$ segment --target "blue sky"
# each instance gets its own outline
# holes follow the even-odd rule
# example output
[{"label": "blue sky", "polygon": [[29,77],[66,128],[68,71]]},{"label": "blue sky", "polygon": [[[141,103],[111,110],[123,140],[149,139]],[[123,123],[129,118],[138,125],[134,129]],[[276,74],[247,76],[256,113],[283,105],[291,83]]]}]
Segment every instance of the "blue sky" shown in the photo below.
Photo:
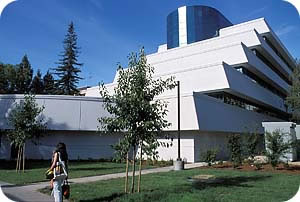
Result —
[{"label": "blue sky", "polygon": [[112,82],[116,69],[118,61],[123,65],[127,65],[127,57],[130,52],[136,51],[143,45],[148,53],[156,52],[158,45],[166,43],[166,17],[170,12],[183,5],[206,5],[216,8],[234,24],[258,18],[264,17],[286,47],[295,58],[300,58],[300,17],[295,7],[282,0],[186,0],[19,0],[12,3],[5,8],[0,19],[0,62],[15,64],[20,63],[22,56],[27,54],[35,72],[39,67],[44,75],[49,68],[54,68],[59,58],[58,56],[63,49],[62,44],[69,23],[73,20],[78,37],[78,43],[81,48],[81,53],[78,61],[84,63],[81,76],[85,78],[78,85],[97,85],[99,81]]}]

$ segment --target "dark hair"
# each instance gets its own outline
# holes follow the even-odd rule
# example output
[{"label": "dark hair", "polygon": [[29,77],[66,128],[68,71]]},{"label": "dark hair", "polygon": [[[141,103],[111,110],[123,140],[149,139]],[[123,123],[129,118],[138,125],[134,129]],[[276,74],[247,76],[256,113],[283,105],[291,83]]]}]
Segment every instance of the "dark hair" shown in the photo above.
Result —
[{"label": "dark hair", "polygon": [[60,142],[60,143],[57,144],[56,149],[55,151],[60,153],[61,160],[66,162],[68,160],[68,156],[66,148],[66,145],[65,144]]}]

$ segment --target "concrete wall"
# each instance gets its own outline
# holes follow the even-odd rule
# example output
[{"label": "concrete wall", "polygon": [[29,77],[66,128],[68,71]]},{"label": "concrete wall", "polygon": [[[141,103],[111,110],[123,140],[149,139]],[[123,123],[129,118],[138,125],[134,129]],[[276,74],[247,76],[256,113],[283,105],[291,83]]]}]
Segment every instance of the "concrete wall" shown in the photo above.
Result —
[{"label": "concrete wall", "polygon": [[[103,107],[101,98],[74,96],[45,95],[36,95],[35,99],[39,106],[44,106],[45,108],[42,114],[48,130],[55,130],[88,131],[97,131],[97,126],[100,125],[97,119],[101,116],[109,116],[109,114]],[[14,103],[18,103],[25,97],[22,95],[0,95],[0,129],[6,129],[10,128],[7,120],[9,112],[14,105]]]},{"label": "concrete wall", "polygon": [[[120,135],[112,135],[112,136],[96,134],[96,132],[67,131],[51,131],[37,142],[39,144],[33,144],[30,140],[26,144],[26,157],[30,159],[51,159],[53,149],[54,149],[58,142],[63,142],[66,144],[69,157],[69,159],[75,160],[80,159],[98,159],[102,158],[107,159],[112,158],[114,151],[111,146],[119,141],[122,136]],[[2,137],[1,145],[0,150],[0,159],[10,159],[10,153],[11,149],[9,143],[5,137]]]}]

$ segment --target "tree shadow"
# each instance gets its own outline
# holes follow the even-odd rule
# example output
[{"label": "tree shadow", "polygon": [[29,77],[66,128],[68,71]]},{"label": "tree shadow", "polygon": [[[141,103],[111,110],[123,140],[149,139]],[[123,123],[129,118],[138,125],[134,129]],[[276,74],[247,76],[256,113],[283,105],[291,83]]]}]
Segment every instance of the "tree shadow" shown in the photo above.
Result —
[{"label": "tree shadow", "polygon": [[208,188],[215,187],[248,187],[246,188],[253,187],[253,186],[247,184],[243,184],[245,183],[253,181],[261,181],[273,177],[271,176],[249,176],[251,177],[243,176],[239,176],[235,177],[218,177],[214,179],[204,180],[193,180],[193,182],[192,184],[193,188],[201,190]]},{"label": "tree shadow", "polygon": [[109,196],[102,197],[88,200],[80,200],[80,202],[93,202],[108,201],[113,201],[114,199],[122,197],[122,196],[126,194],[123,193],[114,193]]}]

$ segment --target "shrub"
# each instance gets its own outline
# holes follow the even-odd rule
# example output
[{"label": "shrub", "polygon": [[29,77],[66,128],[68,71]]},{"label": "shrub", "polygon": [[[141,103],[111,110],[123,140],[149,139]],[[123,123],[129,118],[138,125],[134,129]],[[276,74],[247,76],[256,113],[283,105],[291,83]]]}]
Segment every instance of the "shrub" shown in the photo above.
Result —
[{"label": "shrub", "polygon": [[263,164],[260,162],[256,161],[255,160],[253,164],[256,168],[256,170],[260,170],[262,168]]},{"label": "shrub", "polygon": [[292,148],[293,144],[292,142],[287,140],[286,137],[290,134],[284,134],[279,130],[277,130],[272,133],[268,132],[266,132],[266,155],[273,168],[275,169],[280,162],[281,160],[281,158],[286,158],[285,154]]},{"label": "shrub", "polygon": [[233,134],[235,135],[230,135],[228,139],[228,147],[230,151],[231,155],[231,160],[233,164],[233,167],[236,168],[242,164],[242,149],[241,136],[237,134]]},{"label": "shrub", "polygon": [[252,160],[258,152],[257,151],[257,147],[259,143],[259,134],[255,132],[256,133],[250,134],[252,133],[247,134],[245,144],[245,148],[247,156],[251,158]]},{"label": "shrub", "polygon": [[208,162],[208,166],[211,166],[213,162],[214,163],[216,162],[216,158],[218,151],[218,149],[210,149],[206,151],[207,152],[202,153],[201,158],[202,156],[202,161],[206,162],[207,164]]}]

